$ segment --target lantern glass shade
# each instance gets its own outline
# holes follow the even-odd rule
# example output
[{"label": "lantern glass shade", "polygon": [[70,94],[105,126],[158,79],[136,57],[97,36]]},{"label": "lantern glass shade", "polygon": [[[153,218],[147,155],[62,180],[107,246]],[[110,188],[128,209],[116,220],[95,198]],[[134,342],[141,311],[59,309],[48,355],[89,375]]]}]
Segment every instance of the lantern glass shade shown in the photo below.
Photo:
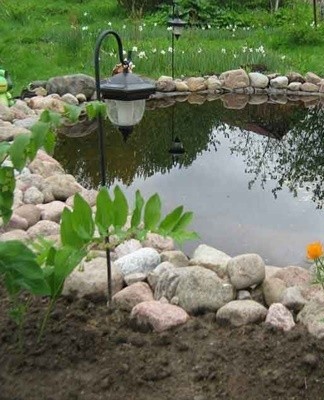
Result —
[{"label": "lantern glass shade", "polygon": [[143,99],[141,100],[128,101],[116,100],[105,100],[107,106],[108,112],[108,117],[113,124],[119,127],[130,127],[135,125],[139,123],[143,116],[145,109],[145,100]]},{"label": "lantern glass shade", "polygon": [[183,32],[183,28],[185,27],[181,26],[173,26],[173,34],[178,38]]}]

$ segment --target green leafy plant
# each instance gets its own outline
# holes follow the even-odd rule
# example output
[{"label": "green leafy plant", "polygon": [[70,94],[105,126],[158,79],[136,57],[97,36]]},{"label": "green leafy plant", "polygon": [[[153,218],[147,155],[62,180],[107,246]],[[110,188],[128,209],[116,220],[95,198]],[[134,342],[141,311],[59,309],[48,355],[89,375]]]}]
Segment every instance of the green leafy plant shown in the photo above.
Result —
[{"label": "green leafy plant", "polygon": [[[48,306],[39,329],[38,341],[42,338],[52,310],[62,292],[65,280],[82,260],[93,246],[103,245],[107,252],[108,280],[110,276],[110,250],[126,239],[134,237],[144,239],[149,231],[171,236],[179,242],[197,238],[198,234],[186,230],[194,215],[190,212],[183,212],[183,206],[178,207],[161,220],[161,200],[158,194],[151,196],[146,203],[139,191],[136,191],[133,211],[131,212],[125,195],[117,185],[110,196],[107,187],[102,187],[97,196],[95,216],[86,200],[78,192],[74,197],[73,207],[64,209],[61,218],[60,232],[61,244],[57,246],[44,238],[40,238],[29,246],[17,240],[0,243],[0,274],[11,301],[10,315],[19,327],[19,342],[22,343],[23,322],[33,296],[45,296],[49,298]],[[31,129],[31,133],[18,135],[12,143],[0,143],[0,215],[4,223],[8,222],[12,214],[13,194],[15,186],[15,170],[21,171],[29,161],[33,160],[41,147],[52,153],[55,143],[54,129],[62,123],[63,116],[47,110],[43,112],[39,120]],[[87,112],[93,118],[99,115],[106,116],[106,108],[98,101],[87,106]],[[64,116],[73,121],[78,121],[81,110],[70,106],[65,109]],[[111,235],[115,236],[114,245],[108,241]],[[107,297],[111,299],[111,291]]]}]

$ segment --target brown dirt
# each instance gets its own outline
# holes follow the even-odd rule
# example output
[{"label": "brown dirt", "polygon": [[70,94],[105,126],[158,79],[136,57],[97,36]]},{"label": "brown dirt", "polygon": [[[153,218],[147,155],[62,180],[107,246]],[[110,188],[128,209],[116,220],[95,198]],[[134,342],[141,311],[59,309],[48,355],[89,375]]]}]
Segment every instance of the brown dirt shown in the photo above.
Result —
[{"label": "brown dirt", "polygon": [[216,323],[214,314],[193,317],[186,325],[160,334],[152,332],[146,333],[135,332],[129,325],[127,314],[116,312],[108,314],[104,299],[90,299],[74,300],[70,298],[61,299],[52,315],[45,337],[40,344],[36,345],[37,325],[46,305],[44,301],[34,302],[25,326],[25,347],[22,354],[17,348],[14,324],[8,318],[6,309],[8,302],[0,286],[0,400],[174,400],[197,400],[238,399],[243,400],[274,399],[291,400],[301,399],[322,400],[324,396],[324,342],[311,337],[301,326],[286,334],[263,324],[233,328],[220,326]]}]

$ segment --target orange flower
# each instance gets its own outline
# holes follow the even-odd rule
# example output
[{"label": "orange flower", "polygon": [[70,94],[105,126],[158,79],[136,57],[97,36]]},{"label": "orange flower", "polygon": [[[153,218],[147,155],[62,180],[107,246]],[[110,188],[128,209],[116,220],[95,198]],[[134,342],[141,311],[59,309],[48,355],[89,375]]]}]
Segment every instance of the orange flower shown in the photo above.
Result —
[{"label": "orange flower", "polygon": [[312,242],[314,243],[310,243],[307,247],[307,257],[310,259],[315,260],[321,257],[324,253],[322,244],[319,242]]}]

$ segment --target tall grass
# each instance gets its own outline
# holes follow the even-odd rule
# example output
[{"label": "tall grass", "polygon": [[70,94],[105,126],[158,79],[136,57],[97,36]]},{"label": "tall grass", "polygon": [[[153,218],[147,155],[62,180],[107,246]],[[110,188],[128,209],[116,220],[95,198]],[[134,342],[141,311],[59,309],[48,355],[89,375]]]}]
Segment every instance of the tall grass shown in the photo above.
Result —
[{"label": "tall grass", "polygon": [[[151,15],[143,19],[129,19],[117,6],[116,1],[89,0],[85,2],[81,0],[49,0],[45,3],[34,0],[26,0],[15,4],[10,0],[0,0],[2,11],[0,16],[1,30],[0,53],[0,66],[8,69],[11,74],[15,85],[14,94],[19,94],[22,88],[31,81],[39,79],[47,79],[53,76],[81,72],[93,75],[93,55],[96,38],[103,29],[112,29],[118,32],[122,38],[125,50],[137,48],[132,54],[136,72],[156,79],[161,75],[171,75],[171,32],[167,30],[167,17],[164,23],[159,23]],[[324,36],[323,26],[315,30],[311,26],[311,7],[303,11],[303,31],[309,40],[301,44],[298,32],[298,21],[288,20],[288,16],[294,11],[281,10],[275,18],[281,19],[283,24],[279,27],[271,23],[268,13],[256,12],[257,20],[249,26],[239,27],[231,24],[221,29],[216,26],[210,25],[204,29],[198,28],[187,28],[179,40],[175,44],[175,77],[194,75],[206,75],[244,66],[248,69],[254,64],[263,64],[269,72],[287,72],[291,70],[302,72],[312,71],[324,76],[324,52],[320,51]],[[109,38],[103,43],[101,56],[102,74],[108,75],[118,61],[116,55],[116,44],[113,38]],[[295,14],[300,21],[300,10]],[[269,26],[262,26],[267,22]]]}]

